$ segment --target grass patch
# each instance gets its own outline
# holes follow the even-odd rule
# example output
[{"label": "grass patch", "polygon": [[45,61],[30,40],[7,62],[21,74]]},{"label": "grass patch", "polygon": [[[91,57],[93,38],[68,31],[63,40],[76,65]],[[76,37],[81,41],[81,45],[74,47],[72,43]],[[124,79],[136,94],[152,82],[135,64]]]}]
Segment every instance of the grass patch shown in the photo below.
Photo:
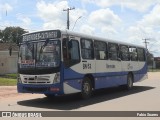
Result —
[{"label": "grass patch", "polygon": [[7,77],[14,78],[16,79],[17,78],[17,74],[6,74]]},{"label": "grass patch", "polygon": [[17,79],[5,78],[1,78],[0,76],[0,86],[13,86],[17,85]]},{"label": "grass patch", "polygon": [[7,78],[10,79],[8,78],[13,79],[17,79],[17,74],[6,74],[4,75],[0,75],[0,78]]}]

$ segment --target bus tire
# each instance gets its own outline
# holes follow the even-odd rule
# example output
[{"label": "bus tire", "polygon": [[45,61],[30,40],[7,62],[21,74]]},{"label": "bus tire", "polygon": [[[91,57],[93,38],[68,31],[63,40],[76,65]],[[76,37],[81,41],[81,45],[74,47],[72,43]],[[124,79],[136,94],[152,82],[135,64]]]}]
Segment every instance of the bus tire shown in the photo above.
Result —
[{"label": "bus tire", "polygon": [[87,99],[91,97],[92,95],[92,91],[93,93],[92,89],[93,87],[90,79],[86,77],[83,81],[82,84],[82,86],[81,95],[83,99]]},{"label": "bus tire", "polygon": [[133,87],[133,78],[132,74],[128,74],[127,79],[127,83],[126,88],[127,90],[131,90]]}]

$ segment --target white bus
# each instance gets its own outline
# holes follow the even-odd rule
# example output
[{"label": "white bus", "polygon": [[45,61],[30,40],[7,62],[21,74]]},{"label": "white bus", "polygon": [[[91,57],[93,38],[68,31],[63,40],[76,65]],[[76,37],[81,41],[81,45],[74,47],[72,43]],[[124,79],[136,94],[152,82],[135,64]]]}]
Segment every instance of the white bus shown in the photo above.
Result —
[{"label": "white bus", "polygon": [[127,89],[131,89],[133,87],[133,83],[143,80],[147,77],[146,50],[143,46],[136,45],[107,39],[78,33],[65,30],[50,30],[24,34],[22,40],[19,44],[20,47],[18,63],[18,72],[19,74],[17,86],[19,93],[37,93],[44,94],[48,97],[51,97],[59,95],[75,93],[81,93],[83,98],[89,98],[94,90],[98,89],[124,85]]}]

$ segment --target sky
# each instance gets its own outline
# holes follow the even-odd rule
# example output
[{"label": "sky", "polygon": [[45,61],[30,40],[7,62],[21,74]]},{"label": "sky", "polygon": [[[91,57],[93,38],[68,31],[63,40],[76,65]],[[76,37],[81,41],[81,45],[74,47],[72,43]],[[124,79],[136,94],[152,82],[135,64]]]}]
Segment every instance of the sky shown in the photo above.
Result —
[{"label": "sky", "polygon": [[30,32],[46,30],[57,29],[66,29],[67,27],[66,23],[67,19],[67,12],[62,10],[72,7],[70,8],[75,7],[75,9],[70,11],[70,30],[83,33],[101,37],[115,40],[120,41],[131,43],[144,46],[144,39],[147,39],[148,44],[147,45],[149,51],[156,57],[160,57],[160,0],[0,0],[0,28],[2,31],[6,27],[13,26],[17,26],[21,27]]}]

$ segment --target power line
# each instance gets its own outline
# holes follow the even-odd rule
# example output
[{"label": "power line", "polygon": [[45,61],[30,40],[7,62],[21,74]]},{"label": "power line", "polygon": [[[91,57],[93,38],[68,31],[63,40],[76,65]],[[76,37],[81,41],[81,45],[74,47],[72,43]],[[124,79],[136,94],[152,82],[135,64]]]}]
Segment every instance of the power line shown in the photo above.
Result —
[{"label": "power line", "polygon": [[75,7],[70,8],[72,7],[65,9],[63,9],[63,11],[67,11],[67,29],[69,30],[70,23],[69,20],[69,11],[75,9]]}]

